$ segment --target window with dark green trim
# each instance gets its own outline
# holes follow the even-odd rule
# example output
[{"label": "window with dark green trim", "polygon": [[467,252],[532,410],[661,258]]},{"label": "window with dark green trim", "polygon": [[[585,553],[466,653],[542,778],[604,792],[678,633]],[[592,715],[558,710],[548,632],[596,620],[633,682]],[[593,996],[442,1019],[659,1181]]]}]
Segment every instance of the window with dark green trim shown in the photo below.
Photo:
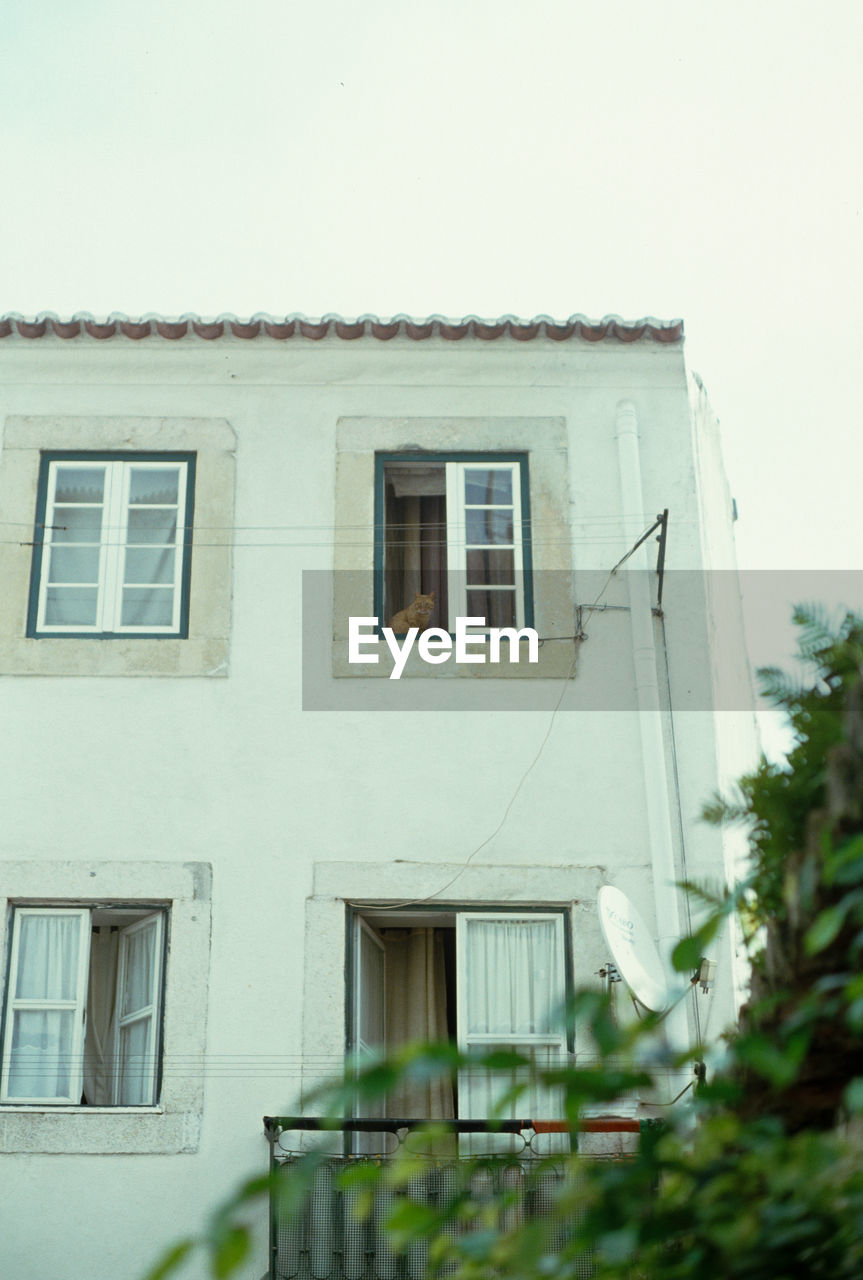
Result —
[{"label": "window with dark green trim", "polygon": [[192,453],[113,453],[51,452],[42,455],[35,530],[28,633],[31,637],[187,637],[195,458]]},{"label": "window with dark green trim", "polygon": [[453,632],[457,616],[481,617],[489,627],[533,626],[528,465],[526,454],[432,453],[382,453],[376,456],[375,535],[375,615],[386,625],[402,610],[410,610],[417,596],[416,626],[436,626]]}]

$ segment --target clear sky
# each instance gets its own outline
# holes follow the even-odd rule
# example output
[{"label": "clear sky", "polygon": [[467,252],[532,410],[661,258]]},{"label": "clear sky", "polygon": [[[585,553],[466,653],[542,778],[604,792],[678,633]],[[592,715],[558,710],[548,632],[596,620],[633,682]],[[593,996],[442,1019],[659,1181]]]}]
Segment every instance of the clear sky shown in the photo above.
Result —
[{"label": "clear sky", "polygon": [[[685,318],[689,364],[700,372],[722,424],[727,469],[739,509],[738,552],[744,568],[817,571],[790,592],[806,599],[837,592],[819,573],[863,568],[861,393],[863,181],[863,7],[858,0],[722,0],[603,0],[320,0],[155,0],[134,4],[105,0],[0,0],[0,176],[0,311],[233,313],[532,314]],[[757,662],[783,658],[765,627],[755,623],[752,647]]]}]

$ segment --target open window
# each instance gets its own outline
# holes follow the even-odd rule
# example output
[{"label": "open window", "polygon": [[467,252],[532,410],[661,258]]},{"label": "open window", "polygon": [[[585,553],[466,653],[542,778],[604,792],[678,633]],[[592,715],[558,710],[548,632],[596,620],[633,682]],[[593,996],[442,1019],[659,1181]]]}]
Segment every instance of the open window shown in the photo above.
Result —
[{"label": "open window", "polygon": [[188,635],[188,604],[194,471],[194,454],[111,454],[65,453],[43,454],[37,508],[28,635],[35,636],[182,636]]},{"label": "open window", "polygon": [[[407,1042],[452,1040],[468,1055],[506,1047],[531,1058],[541,1066],[562,1065],[568,1049],[564,1006],[567,987],[567,964],[564,911],[478,911],[473,909],[407,914],[369,911],[353,917],[353,997],[351,1003],[351,1048],[360,1054],[373,1049],[395,1050]],[[502,1114],[494,1106],[508,1087],[519,1082],[479,1068],[462,1071],[454,1089],[445,1081],[405,1085],[389,1096],[373,1114],[410,1119],[489,1119],[493,1114],[546,1119],[562,1118],[562,1100],[533,1081]]]},{"label": "open window", "polygon": [[378,454],[376,461],[376,587],[375,614],[385,625],[419,595],[435,597],[429,624],[453,632],[457,616],[483,617],[488,626],[520,628],[533,625],[527,456],[484,454]]},{"label": "open window", "polygon": [[165,911],[149,906],[22,906],[14,908],[4,1021],[0,1099],[3,1103],[108,1106],[149,1106],[157,1102],[165,938]]}]

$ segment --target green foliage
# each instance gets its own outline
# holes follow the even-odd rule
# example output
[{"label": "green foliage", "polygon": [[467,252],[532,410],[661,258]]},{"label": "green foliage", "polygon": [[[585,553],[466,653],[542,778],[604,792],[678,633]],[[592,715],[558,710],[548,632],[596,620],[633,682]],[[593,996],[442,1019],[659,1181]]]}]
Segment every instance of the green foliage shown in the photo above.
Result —
[{"label": "green foliage", "polygon": [[[763,762],[729,800],[715,800],[705,812],[711,821],[745,821],[750,828],[751,875],[736,893],[712,898],[709,917],[675,949],[675,963],[683,972],[695,965],[727,916],[736,910],[746,925],[754,949],[751,997],[722,1073],[699,1089],[693,1107],[671,1109],[668,1124],[643,1130],[635,1155],[618,1161],[556,1156],[552,1164],[533,1159],[528,1179],[554,1168],[554,1194],[544,1213],[530,1218],[521,1211],[532,1195],[527,1183],[514,1190],[489,1157],[460,1161],[448,1195],[431,1201],[422,1191],[430,1161],[419,1152],[444,1138],[440,1125],[406,1143],[392,1161],[348,1163],[338,1181],[358,1216],[374,1213],[384,1188],[391,1200],[386,1228],[393,1251],[426,1249],[428,1275],[457,1280],[570,1280],[586,1271],[598,1280],[801,1280],[858,1280],[863,1273],[863,1169],[859,1151],[863,1114],[863,622],[850,616],[834,634],[814,610],[799,610],[801,649],[812,678],[796,687],[774,670],[762,676],[772,697],[789,715],[796,741],[785,766]],[[598,1064],[540,1072],[509,1052],[465,1059],[453,1046],[413,1046],[390,1060],[373,1061],[318,1101],[332,1116],[351,1115],[358,1098],[373,1103],[397,1083],[455,1074],[469,1063],[498,1071],[516,1102],[532,1069],[544,1085],[562,1087],[573,1132],[585,1105],[651,1086],[672,1063],[653,1015],[634,1025],[618,1024],[606,999],[595,991],[581,991],[567,1012],[596,1048]],[[248,1253],[248,1207],[272,1194],[279,1216],[301,1211],[326,1156],[318,1150],[298,1159],[287,1174],[251,1180],[214,1214],[202,1240],[213,1277],[230,1277]],[[146,1280],[164,1280],[189,1256],[193,1242],[185,1240],[164,1257]]]},{"label": "green foliage", "polygon": [[145,1280],[162,1280],[176,1271],[181,1263],[185,1260],[195,1247],[195,1241],[191,1239],[186,1239],[170,1247],[152,1269],[148,1271]]},{"label": "green foliage", "polygon": [[800,653],[809,670],[809,681],[795,685],[773,670],[761,674],[774,701],[786,710],[794,733],[794,746],[784,766],[762,761],[755,773],[742,779],[733,802],[714,801],[707,814],[713,821],[746,820],[751,827],[752,870],[742,894],[754,949],[750,1005],[745,1009],[734,1053],[743,1095],[742,1115],[769,1113],[780,1116],[787,1130],[832,1128],[843,1104],[843,1093],[857,1066],[863,1017],[863,990],[859,981],[863,948],[863,621],[849,614],[833,634],[816,610],[799,608],[794,615],[800,629]]}]

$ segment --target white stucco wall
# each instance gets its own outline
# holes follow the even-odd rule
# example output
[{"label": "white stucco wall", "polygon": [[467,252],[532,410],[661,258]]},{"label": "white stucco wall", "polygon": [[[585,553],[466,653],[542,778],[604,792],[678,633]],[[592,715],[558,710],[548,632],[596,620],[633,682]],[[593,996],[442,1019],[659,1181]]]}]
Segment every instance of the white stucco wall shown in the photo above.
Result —
[{"label": "white stucco wall", "polygon": [[[43,863],[46,899],[68,892],[51,884],[51,863],[208,864],[212,867],[212,925],[204,1064],[191,1064],[203,1098],[199,1130],[176,1154],[45,1154],[44,1120],[33,1121],[31,1151],[4,1157],[4,1230],[0,1253],[9,1275],[98,1280],[138,1274],[162,1244],[184,1235],[240,1176],[266,1165],[261,1119],[296,1104],[314,1029],[315,1073],[338,1066],[343,1038],[343,897],[362,896],[363,866],[373,895],[435,892],[493,830],[542,741],[561,686],[560,671],[510,682],[512,705],[545,709],[367,711],[362,704],[372,680],[349,679],[355,710],[301,711],[301,574],[338,564],[337,451],[341,420],[438,419],[458,424],[442,447],[484,447],[473,422],[510,421],[530,453],[532,418],[554,423],[554,455],[534,467],[568,506],[557,514],[568,538],[554,567],[572,575],[577,603],[628,549],[620,505],[614,410],[624,397],[635,404],[639,422],[645,525],[669,507],[668,569],[700,571],[727,517],[701,497],[715,476],[716,460],[695,454],[681,346],[649,342],[378,341],[106,340],[48,338],[0,342],[0,410],[16,448],[0,453],[0,493],[13,485],[15,512],[34,510],[35,496],[16,489],[19,418],[56,424],[73,449],[95,420],[150,420],[165,449],[200,422],[215,453],[209,517],[214,526],[234,522],[232,555],[223,528],[196,531],[192,578],[218,555],[219,632],[217,661],[123,666],[103,651],[117,642],[23,639],[29,529],[4,533],[4,650],[0,858],[31,864],[29,896]],[[643,769],[636,711],[624,695],[634,681],[625,614],[590,614],[575,676],[547,743],[501,831],[445,896],[448,901],[576,903],[576,981],[590,982],[604,958],[592,909],[599,884],[618,884],[652,917]],[[668,794],[677,867],[695,879],[722,876],[721,838],[696,822],[721,768],[714,719],[702,708],[664,718]],[[667,616],[672,684],[691,680],[693,646],[711,654],[708,624],[691,602]],[[712,1000],[711,1034],[732,1016],[728,966]],[[86,674],[71,674],[64,644],[85,645]],[[259,1248],[246,1274],[259,1277],[266,1264],[262,1214]],[[425,679],[421,693],[430,709],[447,683]],[[323,919],[334,936],[308,935],[309,920]],[[623,603],[626,594],[613,582],[604,600]],[[621,710],[606,710],[611,689],[621,693]],[[28,1127],[17,1112],[18,1151]],[[319,640],[331,659],[332,631]],[[39,651],[26,677],[27,649]]]}]

